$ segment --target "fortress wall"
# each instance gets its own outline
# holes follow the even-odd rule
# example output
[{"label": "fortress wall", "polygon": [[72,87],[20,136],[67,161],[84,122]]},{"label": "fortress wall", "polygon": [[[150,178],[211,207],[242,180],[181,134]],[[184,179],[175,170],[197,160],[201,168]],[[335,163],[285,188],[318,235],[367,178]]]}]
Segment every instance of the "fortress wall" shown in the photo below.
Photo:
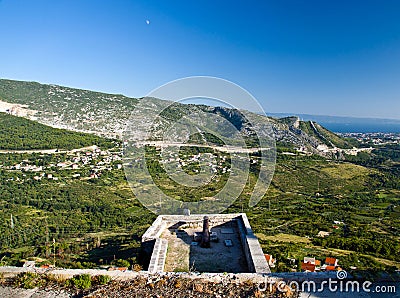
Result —
[{"label": "fortress wall", "polygon": [[155,242],[153,252],[150,261],[148,269],[149,274],[150,273],[160,273],[164,271],[164,266],[165,264],[168,245],[168,241],[164,239],[159,238],[155,240]]},{"label": "fortress wall", "polygon": [[[202,227],[203,219],[206,214],[196,214],[192,215],[159,215],[150,228],[142,235],[142,246],[145,252],[151,255],[148,272],[163,272],[168,244],[165,239],[160,239],[161,235],[166,228],[175,225],[182,227],[198,228]],[[237,213],[235,214],[212,214],[208,215],[212,226],[216,226],[228,222],[236,222],[238,227],[242,247],[250,272],[257,273],[270,273],[270,269],[257,238],[252,231],[250,224],[245,213]]]}]

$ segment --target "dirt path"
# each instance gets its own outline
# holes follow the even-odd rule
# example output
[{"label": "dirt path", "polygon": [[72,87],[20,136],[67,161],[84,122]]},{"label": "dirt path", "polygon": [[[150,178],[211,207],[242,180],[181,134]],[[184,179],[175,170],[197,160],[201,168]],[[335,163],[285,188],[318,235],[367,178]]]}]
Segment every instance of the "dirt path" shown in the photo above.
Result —
[{"label": "dirt path", "polygon": [[228,153],[253,153],[257,152],[261,150],[269,150],[272,148],[245,148],[238,146],[223,146],[209,145],[203,144],[183,143],[175,142],[153,141],[145,141],[143,142],[137,142],[136,145],[141,146],[147,145],[159,147],[170,147],[174,146],[179,147],[192,147],[209,148]]}]

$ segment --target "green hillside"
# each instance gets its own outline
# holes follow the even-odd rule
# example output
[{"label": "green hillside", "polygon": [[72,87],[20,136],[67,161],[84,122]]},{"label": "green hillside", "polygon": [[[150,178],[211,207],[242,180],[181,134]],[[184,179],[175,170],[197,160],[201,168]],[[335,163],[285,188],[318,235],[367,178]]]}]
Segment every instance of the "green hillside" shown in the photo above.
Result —
[{"label": "green hillside", "polygon": [[345,149],[346,148],[352,148],[358,146],[358,142],[353,139],[346,139],[339,136],[325,128],[319,124],[315,122],[311,121],[300,121],[299,128],[303,131],[309,135],[314,137],[321,142],[329,147],[337,147]]},{"label": "green hillside", "polygon": [[[133,106],[138,100],[121,95],[113,94],[108,94],[92,91],[65,87],[56,85],[42,84],[35,82],[20,81],[0,79],[0,100],[24,105],[28,105],[30,109],[38,110],[40,115],[44,112],[57,112],[61,110],[68,111],[71,118],[77,113],[91,112],[95,109],[102,109],[111,107],[115,103],[122,103],[128,107]],[[68,117],[68,112],[64,115]]]},{"label": "green hillside", "polygon": [[[155,98],[148,100],[140,112],[136,110],[138,102],[145,100],[143,99],[131,98],[121,95],[103,93],[61,86],[19,81],[0,79],[0,99],[9,103],[22,105],[32,113],[38,122],[52,126],[60,126],[69,127],[75,130],[84,131],[107,137],[122,138],[123,133],[127,119],[132,115],[138,124],[148,123],[150,111],[159,111],[168,106],[169,102]],[[248,145],[252,146],[257,142],[252,132],[253,128],[259,128],[259,131],[267,131],[265,123],[272,125],[276,140],[284,144],[291,144],[295,147],[308,147],[311,151],[321,144],[325,144],[331,147],[350,148],[357,144],[338,136],[315,123],[307,122],[301,122],[298,128],[294,129],[293,125],[297,118],[292,116],[281,119],[277,119],[249,113],[245,116],[243,112],[222,107],[213,107],[202,105],[187,105],[176,103],[163,110],[160,114],[162,125],[158,125],[151,137],[156,138],[162,134],[161,129],[167,129],[169,125],[183,116],[197,113],[201,111],[222,117],[231,122],[242,134]],[[212,133],[223,140],[220,129],[216,126]]]},{"label": "green hillside", "polygon": [[71,149],[84,147],[93,145],[97,145],[103,147],[113,147],[112,141],[94,135],[69,131],[62,129],[53,128],[33,121],[3,113],[0,113],[0,150],[21,150],[44,149]]}]

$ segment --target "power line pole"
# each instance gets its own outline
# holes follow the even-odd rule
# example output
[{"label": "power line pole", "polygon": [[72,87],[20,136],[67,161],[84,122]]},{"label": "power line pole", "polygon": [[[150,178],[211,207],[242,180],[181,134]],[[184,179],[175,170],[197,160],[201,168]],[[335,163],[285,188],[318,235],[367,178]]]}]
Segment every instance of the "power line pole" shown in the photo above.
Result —
[{"label": "power line pole", "polygon": [[56,258],[55,249],[55,245],[56,243],[54,237],[53,240],[53,245],[54,249],[53,260],[53,264],[55,268],[56,262]]},{"label": "power line pole", "polygon": [[49,251],[48,249],[49,243],[49,232],[47,219],[45,219],[46,227],[46,243],[45,241],[46,249],[46,259],[49,255]]}]

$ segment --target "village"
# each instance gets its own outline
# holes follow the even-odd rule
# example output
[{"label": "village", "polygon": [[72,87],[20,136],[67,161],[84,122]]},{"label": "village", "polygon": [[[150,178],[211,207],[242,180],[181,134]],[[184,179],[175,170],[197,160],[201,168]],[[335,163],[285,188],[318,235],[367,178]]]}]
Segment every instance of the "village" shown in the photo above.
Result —
[{"label": "village", "polygon": [[22,179],[20,174],[7,179],[14,180],[21,182],[32,179],[36,181],[44,179],[56,181],[60,179],[64,179],[69,178],[86,180],[91,179],[98,179],[104,171],[109,171],[122,168],[122,151],[118,148],[107,150],[103,150],[97,146],[92,146],[85,148],[77,149],[69,151],[50,150],[34,151],[20,151],[16,153],[28,152],[22,161],[19,160],[12,164],[6,164],[0,165],[0,169],[10,172],[22,173]]},{"label": "village", "polygon": [[[324,262],[313,257],[304,257],[300,264],[300,270],[303,272],[314,272],[335,271],[339,271],[343,269],[339,265],[339,260],[335,258],[331,257],[326,257]],[[276,265],[276,259],[274,259],[272,255],[268,254],[264,254],[265,258],[267,261],[269,266],[273,269]],[[298,267],[296,259],[292,258],[288,258],[288,259],[294,268]],[[356,269],[356,267],[352,267],[351,269]],[[294,273],[298,270],[294,269]]]},{"label": "village", "polygon": [[338,133],[339,136],[353,138],[357,140],[363,144],[383,145],[390,144],[399,144],[400,142],[400,134],[398,133],[389,133],[377,132],[375,133]]}]

